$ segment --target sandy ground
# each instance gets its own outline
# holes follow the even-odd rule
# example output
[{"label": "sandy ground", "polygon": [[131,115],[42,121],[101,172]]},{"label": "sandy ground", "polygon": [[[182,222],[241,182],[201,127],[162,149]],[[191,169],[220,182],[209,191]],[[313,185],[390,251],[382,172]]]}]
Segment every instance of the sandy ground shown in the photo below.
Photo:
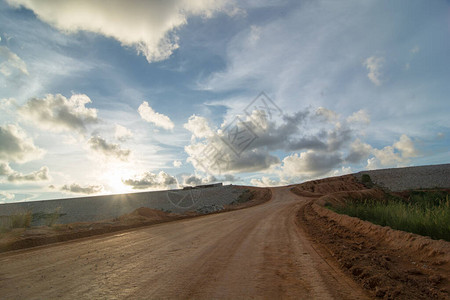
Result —
[{"label": "sandy ground", "polygon": [[165,223],[118,233],[87,238],[24,250],[9,252],[0,255],[0,294],[3,299],[47,299],[56,298],[79,299],[101,298],[114,299],[132,298],[137,299],[186,298],[205,299],[220,298],[239,299],[259,298],[270,299],[280,298],[303,299],[364,299],[368,297],[360,286],[350,279],[325,252],[316,250],[304,230],[298,226],[297,212],[308,203],[309,198],[299,197],[290,192],[290,188],[273,189],[272,201],[246,209]]}]

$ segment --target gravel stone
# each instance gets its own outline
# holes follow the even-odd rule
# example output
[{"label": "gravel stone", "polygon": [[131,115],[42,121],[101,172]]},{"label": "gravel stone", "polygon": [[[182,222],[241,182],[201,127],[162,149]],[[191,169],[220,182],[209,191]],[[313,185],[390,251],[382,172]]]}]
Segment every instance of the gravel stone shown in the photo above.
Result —
[{"label": "gravel stone", "polygon": [[384,188],[386,188],[392,191],[400,191],[412,189],[450,188],[450,164],[443,164],[439,165],[432,165],[412,167],[398,168],[363,171],[354,174],[360,181],[363,174],[367,174],[371,177],[372,182]]}]

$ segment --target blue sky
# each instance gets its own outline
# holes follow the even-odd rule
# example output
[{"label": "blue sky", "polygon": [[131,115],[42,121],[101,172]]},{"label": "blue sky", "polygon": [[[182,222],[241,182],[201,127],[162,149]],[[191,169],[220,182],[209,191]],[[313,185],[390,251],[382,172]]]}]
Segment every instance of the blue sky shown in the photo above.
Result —
[{"label": "blue sky", "polygon": [[73,0],[63,1],[2,0],[0,8],[0,202],[9,202],[164,189],[214,182],[266,186],[287,184],[370,169],[444,163],[449,163],[450,130],[449,105],[450,83],[450,3],[446,1],[209,1],[93,1]]}]

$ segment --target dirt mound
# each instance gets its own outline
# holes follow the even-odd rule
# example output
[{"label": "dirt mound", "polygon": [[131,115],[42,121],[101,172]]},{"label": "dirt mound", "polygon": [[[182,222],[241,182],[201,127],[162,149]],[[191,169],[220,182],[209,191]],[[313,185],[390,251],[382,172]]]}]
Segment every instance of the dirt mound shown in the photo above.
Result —
[{"label": "dirt mound", "polygon": [[332,177],[324,179],[311,181],[300,184],[293,187],[293,193],[303,193],[307,192],[312,193],[316,196],[345,191],[352,191],[366,189],[364,185],[358,182],[356,178],[352,175],[343,175],[345,176]]},{"label": "dirt mound", "polygon": [[[336,205],[343,204],[347,199],[362,200],[369,198],[382,199],[385,195],[383,191],[375,189],[368,189],[356,181],[354,177],[350,175],[321,180],[299,185],[290,190],[294,193],[306,197],[305,190],[315,195],[298,213],[299,224],[320,247],[324,253],[328,253],[339,265],[343,269],[374,296],[387,299],[448,299],[450,288],[450,243],[442,240],[437,241],[426,237],[376,225],[359,219],[336,213],[324,207],[325,203]],[[316,197],[319,193],[323,194],[320,198]],[[311,185],[316,183],[317,189]]]},{"label": "dirt mound", "polygon": [[375,296],[387,299],[447,299],[450,288],[449,278],[450,270],[449,262],[450,248],[450,243],[441,240],[437,241],[424,237],[380,226],[351,217],[337,214],[325,208],[317,206],[311,202],[300,211],[298,215],[299,221],[315,242],[323,246],[326,250],[351,277]]},{"label": "dirt mound", "polygon": [[246,208],[261,204],[268,201],[272,198],[272,193],[271,189],[267,188],[263,188],[248,186],[237,186],[235,187],[243,191],[243,193],[249,193],[249,197],[246,197],[245,202],[236,201],[230,205],[226,205],[224,211],[229,211],[233,210]]},{"label": "dirt mound", "polygon": [[380,199],[385,195],[383,191],[378,189],[368,189],[356,179],[356,177],[352,175],[343,175],[345,176],[334,177],[318,180],[311,181],[294,186],[291,190],[294,193],[300,196],[307,197],[311,197],[320,198],[315,202],[320,205],[324,205],[327,203],[334,205],[341,205],[345,204],[346,199],[353,199],[362,200],[370,198]]}]

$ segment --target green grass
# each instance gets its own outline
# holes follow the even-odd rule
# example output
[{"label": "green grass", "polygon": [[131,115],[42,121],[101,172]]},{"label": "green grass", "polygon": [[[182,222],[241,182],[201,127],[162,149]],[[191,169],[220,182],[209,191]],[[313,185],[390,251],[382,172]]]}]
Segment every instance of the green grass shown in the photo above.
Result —
[{"label": "green grass", "polygon": [[382,200],[375,200],[369,199],[362,201],[348,200],[346,205],[337,207],[326,205],[329,208],[338,213],[345,214],[365,220],[383,226],[388,226],[394,229],[406,231],[430,237],[434,239],[443,239],[450,242],[450,205],[449,194],[445,192],[423,191],[413,191],[407,200],[396,197],[390,196]]}]

